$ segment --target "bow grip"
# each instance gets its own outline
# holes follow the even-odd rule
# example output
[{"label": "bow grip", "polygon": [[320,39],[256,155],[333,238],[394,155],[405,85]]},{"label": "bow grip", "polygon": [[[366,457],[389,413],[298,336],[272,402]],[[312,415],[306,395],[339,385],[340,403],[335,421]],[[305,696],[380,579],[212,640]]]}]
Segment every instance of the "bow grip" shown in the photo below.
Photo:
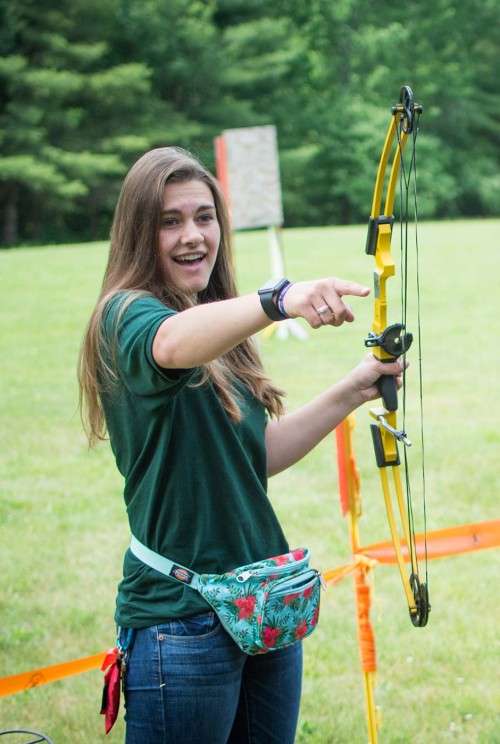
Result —
[{"label": "bow grip", "polygon": [[[390,412],[396,411],[398,407],[397,386],[395,377],[391,375],[383,375],[378,379],[376,384],[382,398],[385,409]],[[393,361],[392,359],[387,361]]]},{"label": "bow grip", "polygon": [[[378,335],[374,332],[370,332],[365,340],[365,347],[372,348],[378,347],[392,358],[380,359],[379,355],[375,350],[375,355],[380,361],[388,363],[393,361],[406,353],[412,344],[413,339],[413,335],[406,331],[405,325],[401,323],[396,323],[386,327],[384,331]],[[397,394],[397,386],[395,377],[391,375],[382,375],[378,380],[376,384],[383,400],[384,406],[387,411],[396,411],[398,407]]]}]

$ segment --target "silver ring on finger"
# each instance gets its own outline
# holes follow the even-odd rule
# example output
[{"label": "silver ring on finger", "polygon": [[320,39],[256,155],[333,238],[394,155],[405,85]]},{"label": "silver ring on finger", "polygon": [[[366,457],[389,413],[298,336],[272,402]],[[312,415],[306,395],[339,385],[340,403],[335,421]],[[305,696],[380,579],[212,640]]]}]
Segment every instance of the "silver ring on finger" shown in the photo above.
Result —
[{"label": "silver ring on finger", "polygon": [[325,304],[320,307],[316,309],[316,311],[320,316],[325,313],[330,312],[332,312],[330,307],[326,304]]},{"label": "silver ring on finger", "polygon": [[[326,322],[335,322],[335,315],[333,310],[326,304],[316,309],[316,311],[320,318],[322,325],[326,324]],[[323,316],[327,314],[331,316],[331,320],[326,321]]]}]

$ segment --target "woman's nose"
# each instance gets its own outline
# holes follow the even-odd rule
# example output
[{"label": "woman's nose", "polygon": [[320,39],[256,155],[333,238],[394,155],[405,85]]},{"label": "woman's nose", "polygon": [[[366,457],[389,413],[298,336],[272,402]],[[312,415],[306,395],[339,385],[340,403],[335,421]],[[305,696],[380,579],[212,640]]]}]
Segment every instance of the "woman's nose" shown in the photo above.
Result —
[{"label": "woman's nose", "polygon": [[197,245],[203,241],[203,237],[198,227],[194,221],[191,220],[186,223],[182,232],[181,239],[182,244],[192,244]]}]

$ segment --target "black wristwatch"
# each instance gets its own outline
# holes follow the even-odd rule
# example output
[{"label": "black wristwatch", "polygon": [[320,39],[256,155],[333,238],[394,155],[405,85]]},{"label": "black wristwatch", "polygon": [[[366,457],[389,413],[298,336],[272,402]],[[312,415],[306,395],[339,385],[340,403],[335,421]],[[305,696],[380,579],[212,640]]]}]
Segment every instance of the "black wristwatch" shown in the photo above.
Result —
[{"label": "black wristwatch", "polygon": [[277,300],[285,288],[289,286],[291,282],[285,278],[282,278],[277,281],[275,280],[268,281],[258,292],[261,304],[264,311],[269,318],[275,321],[285,320],[289,317],[279,309]]}]

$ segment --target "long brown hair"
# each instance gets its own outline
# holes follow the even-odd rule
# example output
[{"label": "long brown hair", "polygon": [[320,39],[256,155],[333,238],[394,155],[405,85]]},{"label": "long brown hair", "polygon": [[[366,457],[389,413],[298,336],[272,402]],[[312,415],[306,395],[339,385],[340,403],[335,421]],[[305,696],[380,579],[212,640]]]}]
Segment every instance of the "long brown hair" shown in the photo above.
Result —
[{"label": "long brown hair", "polygon": [[[230,226],[225,202],[216,180],[193,155],[180,148],[167,147],[150,150],[134,164],[125,178],[115,211],[111,234],[109,257],[100,294],[86,329],[79,357],[78,376],[80,391],[80,409],[83,425],[91,446],[106,436],[106,426],[100,393],[117,383],[116,354],[117,337],[108,340],[103,333],[103,313],[109,300],[119,292],[127,291],[126,299],[121,305],[116,324],[116,329],[122,314],[133,300],[144,295],[154,296],[170,307],[182,311],[197,304],[237,297],[232,256]],[[165,185],[169,182],[183,182],[197,179],[207,184],[212,193],[221,234],[217,258],[207,287],[194,298],[165,282],[159,259],[159,232]],[[242,381],[262,403],[272,417],[283,413],[283,392],[275,387],[265,375],[256,347],[251,339],[247,339],[219,358],[205,365],[199,385],[211,380],[225,409],[233,420],[240,421],[241,413],[234,387],[235,380]]]}]

